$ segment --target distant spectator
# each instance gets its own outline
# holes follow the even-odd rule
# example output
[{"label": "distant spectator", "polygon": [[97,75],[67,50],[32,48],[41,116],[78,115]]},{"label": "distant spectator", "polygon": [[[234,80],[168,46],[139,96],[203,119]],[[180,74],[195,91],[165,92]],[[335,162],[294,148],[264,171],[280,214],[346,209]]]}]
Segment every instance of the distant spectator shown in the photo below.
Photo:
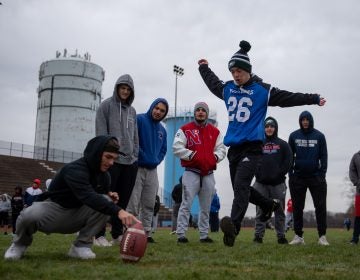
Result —
[{"label": "distant spectator", "polygon": [[23,197],[22,188],[18,186],[16,187],[15,188],[15,192],[11,199],[12,218],[12,230],[13,234],[15,234],[16,228],[16,222],[19,215],[22,210],[23,210],[24,206],[24,201]]},{"label": "distant spectator", "polygon": [[287,204],[286,216],[285,225],[285,229],[286,233],[291,227],[292,229],[293,219],[293,207],[292,200],[293,199],[289,198]]},{"label": "distant spectator", "polygon": [[4,226],[4,235],[7,235],[7,233],[9,222],[9,212],[11,208],[10,202],[7,198],[5,194],[2,194],[0,200],[0,225],[2,229]]},{"label": "distant spectator", "polygon": [[219,219],[220,201],[218,194],[217,196],[216,188],[215,191],[211,204],[210,211],[210,220],[209,218],[210,228],[211,232],[218,232],[219,230]]},{"label": "distant spectator", "polygon": [[25,192],[24,199],[24,207],[28,207],[31,206],[36,199],[38,195],[39,195],[43,192],[42,191],[40,188],[41,183],[40,179],[34,179],[32,186],[27,188]]},{"label": "distant spectator", "polygon": [[349,218],[345,218],[344,221],[344,225],[348,232],[350,230],[351,226],[351,219]]}]

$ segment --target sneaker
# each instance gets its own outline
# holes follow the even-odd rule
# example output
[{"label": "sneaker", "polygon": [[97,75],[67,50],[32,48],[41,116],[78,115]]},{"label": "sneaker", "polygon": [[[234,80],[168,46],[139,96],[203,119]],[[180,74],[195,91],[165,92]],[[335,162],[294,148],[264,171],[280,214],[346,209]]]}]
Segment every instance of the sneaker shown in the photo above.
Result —
[{"label": "sneaker", "polygon": [[147,237],[147,242],[150,243],[156,243],[154,239],[150,236]]},{"label": "sneaker", "polygon": [[9,247],[5,253],[4,258],[7,260],[17,260],[21,258],[24,254],[27,248],[27,246],[16,245],[15,243],[12,243],[10,247]]},{"label": "sneaker", "polygon": [[117,238],[113,238],[111,242],[110,240],[110,244],[113,245],[120,245],[121,241],[123,236],[121,235]]},{"label": "sneaker", "polygon": [[318,243],[319,245],[328,246],[330,245],[327,240],[325,235],[323,235],[319,238]]},{"label": "sneaker", "polygon": [[261,244],[263,243],[263,238],[259,237],[260,236],[255,236],[253,240],[253,242]]},{"label": "sneaker", "polygon": [[94,240],[93,245],[101,247],[109,247],[113,245],[103,236],[101,236],[95,239]]},{"label": "sneaker", "polygon": [[68,256],[75,258],[86,259],[94,259],[96,256],[94,252],[88,247],[79,247],[72,245],[68,253]]},{"label": "sneaker", "polygon": [[266,211],[262,210],[262,213],[260,217],[259,218],[261,222],[265,222],[269,220],[271,217],[273,212],[281,207],[281,205],[280,200],[276,199],[273,199],[272,202],[272,206]]},{"label": "sneaker", "polygon": [[183,236],[184,237],[179,237],[177,241],[179,243],[188,243],[189,242],[187,238]]},{"label": "sneaker", "polygon": [[214,242],[211,238],[207,237],[199,240],[201,241],[199,242],[204,243],[213,243]]},{"label": "sneaker", "polygon": [[301,237],[297,235],[295,235],[293,239],[289,244],[292,245],[305,245],[304,238]]},{"label": "sneaker", "polygon": [[279,238],[278,239],[278,244],[288,244],[289,243],[287,239],[285,237],[281,237]]},{"label": "sneaker", "polygon": [[352,240],[350,241],[350,245],[357,245],[358,243],[358,241]]},{"label": "sneaker", "polygon": [[171,232],[170,231],[170,235],[172,235],[176,234],[176,230]]},{"label": "sneaker", "polygon": [[225,217],[221,219],[220,226],[220,227],[224,234],[223,238],[223,242],[225,246],[227,246],[232,247],[234,244],[236,236],[235,231],[235,227],[230,217],[229,216],[225,216]]}]

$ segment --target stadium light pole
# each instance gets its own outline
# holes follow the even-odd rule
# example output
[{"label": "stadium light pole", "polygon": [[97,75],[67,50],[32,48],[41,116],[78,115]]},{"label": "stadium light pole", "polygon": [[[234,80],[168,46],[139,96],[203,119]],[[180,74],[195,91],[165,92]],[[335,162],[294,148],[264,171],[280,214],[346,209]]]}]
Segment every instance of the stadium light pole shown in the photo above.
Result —
[{"label": "stadium light pole", "polygon": [[[175,135],[177,131],[177,90],[178,76],[180,76],[180,77],[184,75],[184,70],[183,68],[176,65],[174,65],[173,68],[173,72],[175,75],[175,97],[174,116],[174,131],[173,135]],[[173,185],[174,187],[176,181],[175,174],[176,176],[175,167],[175,157],[173,157]]]}]

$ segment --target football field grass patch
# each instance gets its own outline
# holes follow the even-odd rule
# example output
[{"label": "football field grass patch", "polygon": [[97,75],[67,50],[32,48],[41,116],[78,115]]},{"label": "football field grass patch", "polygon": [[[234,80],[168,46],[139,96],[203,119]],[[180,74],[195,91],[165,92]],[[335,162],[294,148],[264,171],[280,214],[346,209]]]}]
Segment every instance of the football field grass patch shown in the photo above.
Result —
[{"label": "football field grass patch", "polygon": [[[263,245],[252,242],[254,229],[243,229],[236,240],[234,247],[224,247],[222,240],[222,233],[211,233],[210,237],[216,241],[212,244],[199,242],[199,233],[193,229],[189,230],[187,236],[190,242],[186,244],[177,244],[177,235],[170,235],[170,229],[159,229],[153,236],[156,242],[148,245],[145,255],[137,264],[122,263],[118,246],[108,247],[92,247],[98,258],[91,260],[79,260],[70,258],[66,255],[76,235],[64,235],[56,234],[46,235],[42,233],[35,234],[33,243],[26,252],[24,257],[18,261],[4,261],[3,256],[11,241],[11,236],[0,235],[0,280],[13,279],[133,279],[222,279],[328,279],[359,279],[359,262],[360,246],[349,245],[352,231],[345,231],[341,229],[329,229],[327,235],[330,246],[321,246],[317,244],[318,237],[315,229],[305,229],[305,246],[278,245],[275,234],[273,230],[267,230]],[[290,241],[295,233],[289,231],[286,238]]]}]

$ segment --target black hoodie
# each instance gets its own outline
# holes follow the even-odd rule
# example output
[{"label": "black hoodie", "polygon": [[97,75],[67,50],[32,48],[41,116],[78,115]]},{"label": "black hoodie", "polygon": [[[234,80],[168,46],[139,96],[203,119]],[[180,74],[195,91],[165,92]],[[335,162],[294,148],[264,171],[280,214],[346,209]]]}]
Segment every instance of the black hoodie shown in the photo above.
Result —
[{"label": "black hoodie", "polygon": [[[325,136],[319,131],[314,128],[314,121],[310,112],[304,110],[299,117],[299,122],[300,128],[290,134],[288,142],[292,150],[294,157],[294,165],[290,171],[290,175],[296,175],[300,177],[310,177],[319,176],[325,178],[327,167],[327,162],[328,158],[327,153],[327,146]],[[309,128],[305,129],[302,127],[301,120],[306,117],[309,121]]]},{"label": "black hoodie", "polygon": [[271,117],[265,118],[265,124],[270,121],[274,124],[275,128],[274,134],[270,137],[266,136],[266,138],[263,147],[263,154],[261,166],[259,168],[256,173],[256,181],[262,184],[271,185],[277,185],[282,183],[286,180],[286,175],[290,168],[292,163],[292,157],[291,150],[287,142],[281,139],[277,136],[278,132],[278,125],[277,120]]},{"label": "black hoodie", "polygon": [[121,208],[112,202],[106,199],[102,194],[108,193],[110,185],[110,176],[108,172],[101,172],[100,169],[101,160],[105,145],[108,141],[115,137],[107,136],[97,136],[89,141],[84,151],[84,156],[77,160],[67,164],[57,173],[52,181],[49,189],[48,196],[53,201],[65,208],[78,208],[85,205],[104,214],[111,215],[117,215]]}]

